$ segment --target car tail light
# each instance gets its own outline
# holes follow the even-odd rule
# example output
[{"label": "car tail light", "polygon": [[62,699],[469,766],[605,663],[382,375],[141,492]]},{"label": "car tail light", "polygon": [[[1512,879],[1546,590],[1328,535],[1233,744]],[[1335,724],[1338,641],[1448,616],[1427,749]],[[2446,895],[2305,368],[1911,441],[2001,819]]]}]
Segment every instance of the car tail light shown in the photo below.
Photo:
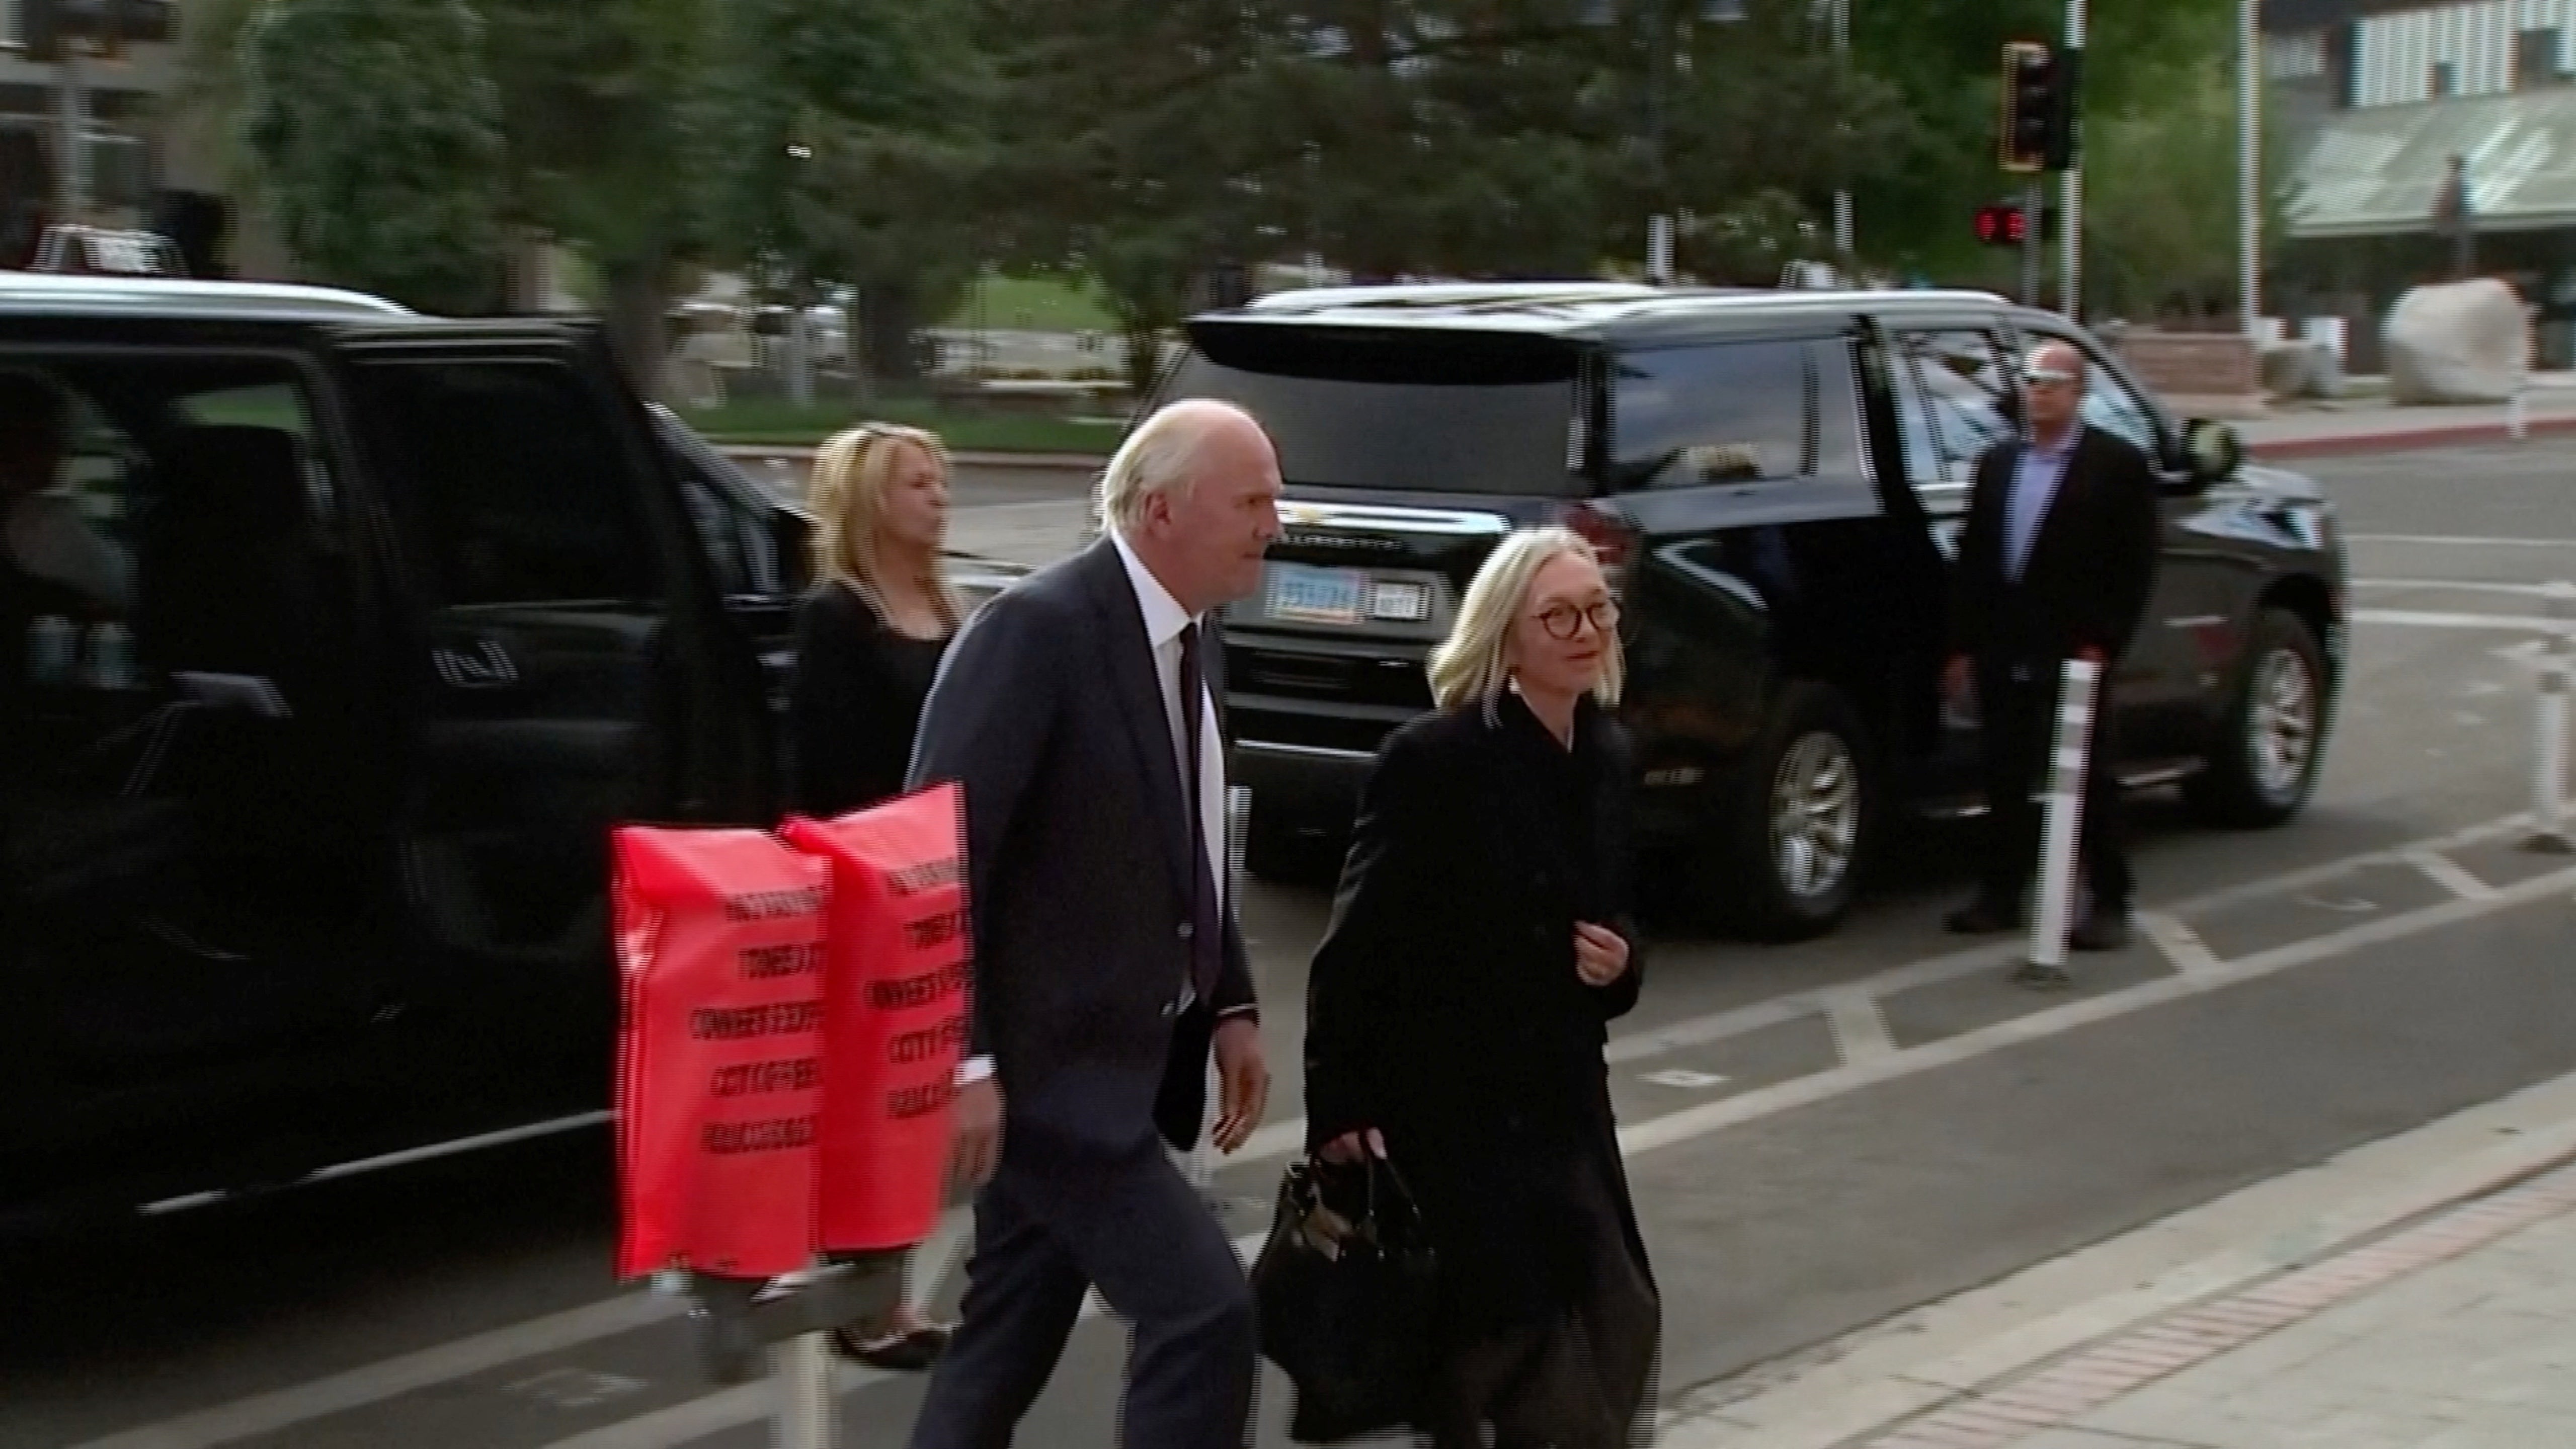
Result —
[{"label": "car tail light", "polygon": [[1593,548],[1614,593],[1624,593],[1624,584],[1629,570],[1635,561],[1638,543],[1637,535],[1624,519],[1606,507],[1590,503],[1568,505],[1560,514],[1560,523],[1586,540]]}]

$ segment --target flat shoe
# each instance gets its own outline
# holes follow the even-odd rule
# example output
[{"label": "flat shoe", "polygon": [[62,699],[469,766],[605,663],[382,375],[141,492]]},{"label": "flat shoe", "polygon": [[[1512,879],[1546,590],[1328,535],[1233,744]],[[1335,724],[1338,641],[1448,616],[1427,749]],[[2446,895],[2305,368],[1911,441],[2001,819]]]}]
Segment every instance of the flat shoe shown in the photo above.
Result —
[{"label": "flat shoe", "polygon": [[2070,989],[2074,984],[2071,976],[2063,968],[2036,963],[2025,963],[2011,974],[2010,979],[2013,984],[2036,990],[2051,991]]},{"label": "flat shoe", "polygon": [[947,1347],[953,1335],[953,1329],[945,1325],[927,1324],[901,1334],[881,1339],[864,1339],[848,1328],[835,1331],[832,1337],[836,1348],[846,1357],[871,1367],[890,1372],[923,1372],[932,1367]]}]

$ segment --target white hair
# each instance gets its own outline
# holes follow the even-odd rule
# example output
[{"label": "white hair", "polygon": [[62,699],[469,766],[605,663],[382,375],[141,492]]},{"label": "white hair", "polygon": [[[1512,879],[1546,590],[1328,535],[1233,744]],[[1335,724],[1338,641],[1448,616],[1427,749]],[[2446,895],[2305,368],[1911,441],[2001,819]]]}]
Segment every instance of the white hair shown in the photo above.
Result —
[{"label": "white hair", "polygon": [[1257,420],[1237,405],[1210,399],[1184,399],[1158,409],[1128,435],[1111,458],[1098,485],[1097,507],[1103,525],[1117,530],[1141,524],[1147,500],[1154,496],[1184,493],[1197,484],[1199,450],[1219,420],[1230,416],[1258,428]]},{"label": "white hair", "polygon": [[[1498,695],[1510,681],[1509,645],[1515,622],[1527,604],[1534,577],[1545,564],[1562,555],[1573,555],[1598,565],[1597,550],[1569,528],[1547,527],[1518,530],[1507,537],[1486,559],[1471,582],[1448,638],[1431,653],[1428,671],[1436,702],[1445,709]],[[1603,705],[1617,705],[1624,685],[1624,651],[1616,629],[1604,635],[1601,677],[1592,692]]]}]

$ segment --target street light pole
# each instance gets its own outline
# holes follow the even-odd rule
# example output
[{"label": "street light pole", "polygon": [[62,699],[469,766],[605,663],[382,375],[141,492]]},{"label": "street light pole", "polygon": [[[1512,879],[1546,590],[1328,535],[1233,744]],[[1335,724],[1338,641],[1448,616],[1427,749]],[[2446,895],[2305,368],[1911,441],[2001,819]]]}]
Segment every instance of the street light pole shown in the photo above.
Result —
[{"label": "street light pole", "polygon": [[1651,0],[1646,8],[1652,32],[1649,50],[1648,117],[1650,181],[1653,191],[1653,211],[1648,221],[1648,280],[1655,285],[1669,285],[1673,279],[1673,219],[1669,212],[1669,188],[1666,158],[1665,131],[1666,88],[1673,63],[1673,22],[1670,0]]},{"label": "street light pole", "polygon": [[2240,305],[2242,331],[2249,337],[2255,336],[2262,313],[2260,264],[2261,256],[2261,61],[2257,0],[2239,0],[2238,30],[2239,110]]},{"label": "street light pole", "polygon": [[[2080,320],[2081,279],[2082,191],[2081,148],[2062,175],[2062,202],[2061,309],[2068,320]],[[2069,56],[2080,58],[2086,41],[2087,0],[2068,0],[2066,46]],[[2080,95],[2074,104],[2081,106]]]},{"label": "street light pole", "polygon": [[55,99],[57,139],[56,192],[60,222],[79,225],[87,220],[90,191],[88,134],[90,103],[83,60],[84,40],[66,35],[61,41],[56,67]]}]

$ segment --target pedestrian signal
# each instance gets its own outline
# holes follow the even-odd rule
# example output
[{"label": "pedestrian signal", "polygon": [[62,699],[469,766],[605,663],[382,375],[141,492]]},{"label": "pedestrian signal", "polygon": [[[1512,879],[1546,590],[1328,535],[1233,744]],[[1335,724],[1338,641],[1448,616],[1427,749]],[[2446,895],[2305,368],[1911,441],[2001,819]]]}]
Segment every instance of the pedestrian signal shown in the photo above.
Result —
[{"label": "pedestrian signal", "polygon": [[1976,214],[1975,223],[1977,237],[1981,244],[1998,247],[2022,246],[2029,238],[2029,217],[2021,206],[2007,204],[1982,206]]}]

